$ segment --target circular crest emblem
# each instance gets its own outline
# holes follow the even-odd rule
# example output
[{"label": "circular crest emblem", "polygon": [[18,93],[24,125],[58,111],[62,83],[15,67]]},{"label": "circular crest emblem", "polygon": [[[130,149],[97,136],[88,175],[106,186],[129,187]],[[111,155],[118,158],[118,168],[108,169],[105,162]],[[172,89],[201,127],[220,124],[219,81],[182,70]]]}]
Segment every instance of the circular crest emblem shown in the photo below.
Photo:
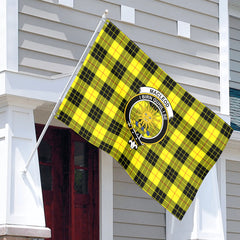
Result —
[{"label": "circular crest emblem", "polygon": [[129,140],[130,147],[136,149],[141,145],[146,144],[153,144],[158,142],[163,139],[167,132],[169,123],[169,119],[173,117],[173,112],[170,104],[166,97],[162,93],[157,90],[153,88],[147,87],[140,88],[140,93],[133,97],[127,104],[125,108],[125,120],[131,133],[132,133],[133,139]]}]

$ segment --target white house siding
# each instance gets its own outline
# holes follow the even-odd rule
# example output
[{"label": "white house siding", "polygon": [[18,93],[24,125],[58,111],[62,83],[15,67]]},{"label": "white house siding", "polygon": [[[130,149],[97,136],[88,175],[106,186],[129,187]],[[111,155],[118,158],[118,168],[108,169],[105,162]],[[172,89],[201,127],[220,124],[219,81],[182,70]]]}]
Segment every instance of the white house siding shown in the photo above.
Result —
[{"label": "white house siding", "polygon": [[227,218],[227,240],[239,240],[240,238],[240,161],[235,161],[227,160],[226,165],[227,172],[226,173],[226,192]]},{"label": "white house siding", "polygon": [[[103,13],[106,8],[109,9],[109,17],[157,63],[172,77],[189,91],[196,97],[214,110],[219,111],[219,58],[218,54],[219,50],[218,45],[218,1],[212,1],[202,0],[190,1],[186,0],[182,1],[174,0],[169,1],[151,0],[131,0],[127,1],[117,0],[91,0],[85,1],[75,0],[73,9],[59,5],[54,1],[45,1],[19,0],[19,70],[45,75],[54,75],[60,73],[70,73],[78,60],[96,25],[99,18]],[[120,4],[127,5],[136,9],[136,24],[127,24],[120,21]],[[186,22],[191,24],[191,39],[185,39],[177,36],[177,20]]]},{"label": "white house siding", "polygon": [[165,228],[166,224],[165,217],[165,209],[143,191],[134,183],[122,167],[114,160],[114,172],[113,170],[114,176],[113,188],[114,200],[113,204],[114,210],[114,224],[113,228],[114,240],[141,240],[152,239],[161,240],[166,239],[166,235]]},{"label": "white house siding", "polygon": [[238,18],[230,16],[229,26],[230,26],[230,72],[231,79],[230,82],[230,87],[236,89],[240,90],[240,14]]},{"label": "white house siding", "polygon": [[[197,0],[193,1],[185,0],[90,0],[74,0],[74,7],[70,8],[59,5],[57,0],[19,0],[19,71],[49,76],[71,72],[76,64],[105,9],[109,10],[108,17],[125,33],[134,41],[161,67],[173,78],[200,100],[216,112],[220,110],[219,48],[218,0]],[[120,166],[115,161],[114,166],[113,203],[114,207],[114,240],[121,240],[166,239],[165,210],[137,187]],[[121,21],[121,4],[135,8],[135,24],[126,23]],[[179,37],[177,33],[177,21],[182,21],[190,24],[191,35],[190,39]],[[35,115],[38,116],[38,108]],[[36,121],[40,120],[36,116]]]},{"label": "white house siding", "polygon": [[[239,112],[240,106],[240,14],[239,18],[231,16],[229,17],[230,49],[230,107],[231,124],[238,135],[239,137],[240,126],[240,116]],[[226,177],[226,189],[227,221],[227,240],[240,240],[240,159],[240,155],[235,153],[234,161],[229,159],[226,163],[226,170],[227,168]],[[240,139],[238,136],[238,140],[235,152],[239,149],[240,144],[239,139]],[[231,151],[230,156],[233,155]]]},{"label": "white house siding", "polygon": [[230,107],[231,123],[234,130],[240,131],[240,110],[239,112],[240,106],[240,16],[239,14],[239,18],[231,16],[230,17],[229,21],[230,31],[229,29],[230,35],[230,78],[231,76],[230,85]]},{"label": "white house siding", "polygon": [[19,71],[29,72],[44,75],[53,75],[61,73],[69,73],[72,71],[91,36],[92,32],[96,26],[96,16],[64,7],[54,3],[39,0],[35,1],[31,0],[19,0]]}]

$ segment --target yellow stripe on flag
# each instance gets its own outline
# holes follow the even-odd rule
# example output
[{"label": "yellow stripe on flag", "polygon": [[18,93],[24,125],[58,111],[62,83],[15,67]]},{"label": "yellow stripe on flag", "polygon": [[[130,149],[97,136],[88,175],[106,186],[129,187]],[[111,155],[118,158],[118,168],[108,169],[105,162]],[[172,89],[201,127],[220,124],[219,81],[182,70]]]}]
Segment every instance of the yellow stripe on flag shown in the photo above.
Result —
[{"label": "yellow stripe on flag", "polygon": [[232,128],[221,119],[212,111],[197,100],[170,77],[156,64],[132,41],[111,22],[107,20],[85,60],[73,84],[64,99],[57,113],[57,118],[63,122],[92,144],[108,153],[119,162],[133,180],[145,191],[179,219],[182,219],[193,200],[203,180],[214,164],[218,160],[232,133]]}]

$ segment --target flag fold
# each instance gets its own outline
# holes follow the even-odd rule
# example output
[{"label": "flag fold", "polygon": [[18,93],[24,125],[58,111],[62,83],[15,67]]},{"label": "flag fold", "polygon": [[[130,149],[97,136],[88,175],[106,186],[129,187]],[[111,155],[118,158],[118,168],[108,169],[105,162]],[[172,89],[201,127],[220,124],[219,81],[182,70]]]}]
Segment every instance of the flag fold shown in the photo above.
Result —
[{"label": "flag fold", "polygon": [[95,41],[80,70],[57,112],[56,117],[92,144],[108,153],[119,162],[133,180],[147,193],[175,216],[181,220],[192,202],[203,180],[220,156],[232,133],[232,128],[206,106],[201,103],[185,90],[170,77],[156,64],[131,40],[111,22],[107,20]]}]

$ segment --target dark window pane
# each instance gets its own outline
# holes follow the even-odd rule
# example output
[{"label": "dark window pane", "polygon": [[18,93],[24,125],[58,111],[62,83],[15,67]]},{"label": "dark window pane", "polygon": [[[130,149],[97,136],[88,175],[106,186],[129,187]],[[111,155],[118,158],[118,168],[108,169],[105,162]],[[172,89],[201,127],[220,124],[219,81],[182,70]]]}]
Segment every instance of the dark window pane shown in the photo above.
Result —
[{"label": "dark window pane", "polygon": [[82,194],[87,194],[88,192],[88,172],[87,170],[79,169],[75,169],[75,173],[74,188],[77,193]]},{"label": "dark window pane", "polygon": [[41,165],[40,164],[40,169],[41,179],[42,189],[45,190],[52,190],[52,168],[51,166]]},{"label": "dark window pane", "polygon": [[51,146],[45,141],[43,139],[39,147],[39,161],[43,163],[47,163],[51,162]]},{"label": "dark window pane", "polygon": [[74,142],[74,162],[75,166],[84,167],[88,167],[88,163],[86,155],[86,143],[82,142]]}]

